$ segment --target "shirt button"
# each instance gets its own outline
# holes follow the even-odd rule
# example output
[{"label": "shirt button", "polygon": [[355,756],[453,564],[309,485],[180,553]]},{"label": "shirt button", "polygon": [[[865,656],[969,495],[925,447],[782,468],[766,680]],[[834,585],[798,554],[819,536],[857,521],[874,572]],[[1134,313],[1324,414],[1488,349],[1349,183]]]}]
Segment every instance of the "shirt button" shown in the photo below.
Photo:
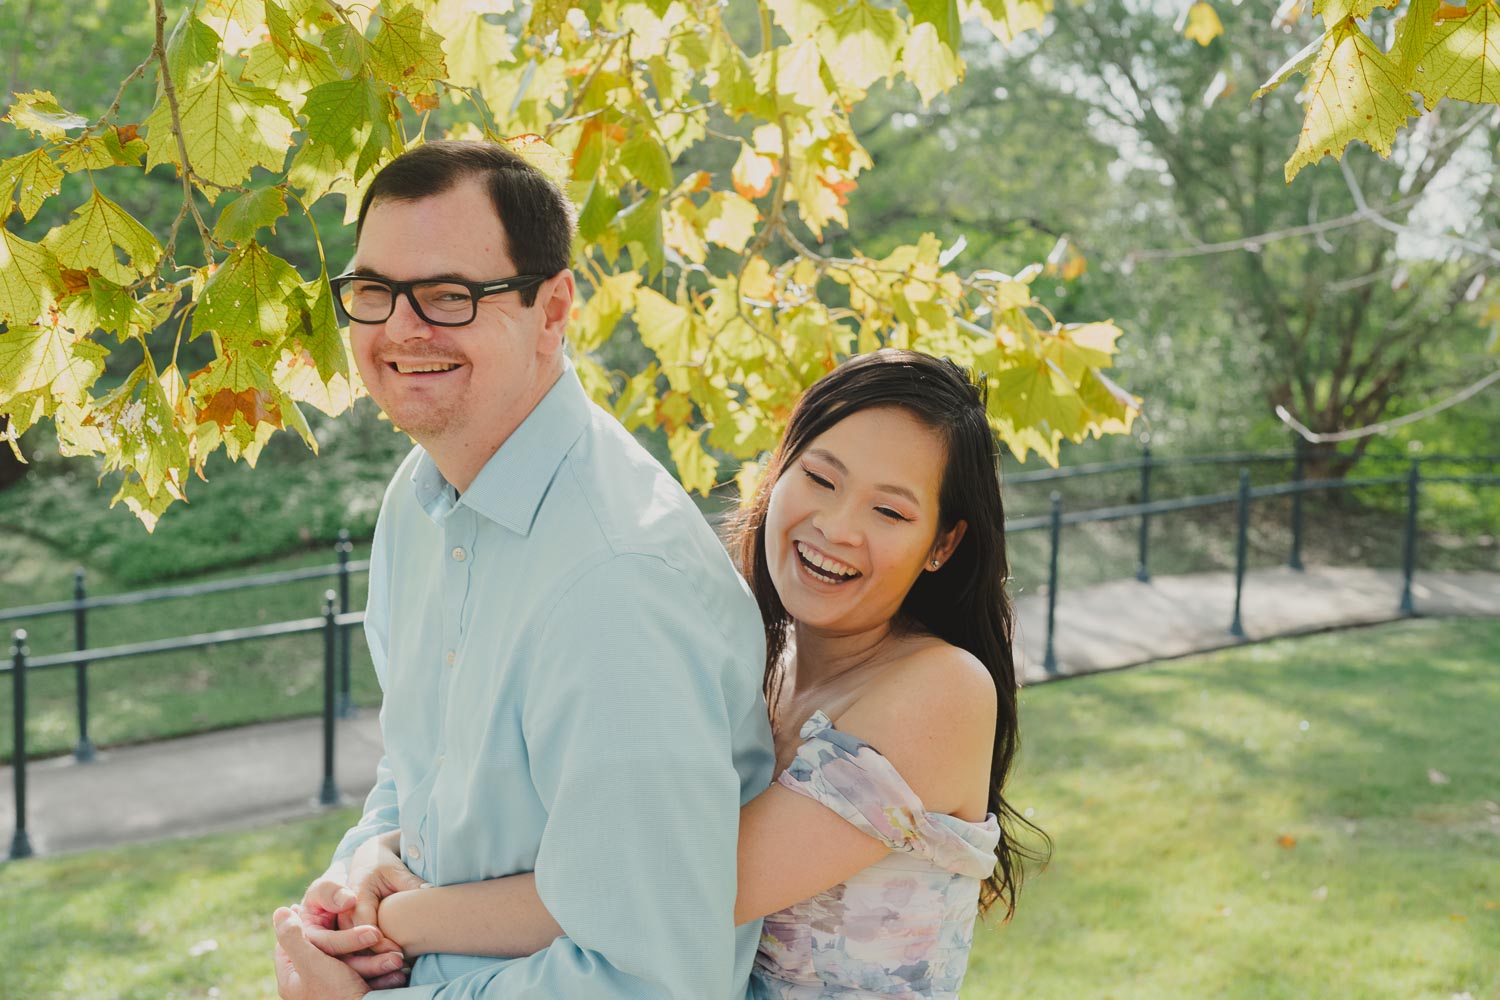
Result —
[{"label": "shirt button", "polygon": [[451,556],[453,560],[460,562],[465,561],[467,554],[466,550],[462,546],[457,546],[452,549]]},{"label": "shirt button", "polygon": [[456,661],[456,653],[452,649],[446,652],[444,659],[447,665],[452,666]]},{"label": "shirt button", "polygon": [[421,851],[417,845],[408,845],[407,852],[408,857],[412,860],[419,860],[421,857]]}]

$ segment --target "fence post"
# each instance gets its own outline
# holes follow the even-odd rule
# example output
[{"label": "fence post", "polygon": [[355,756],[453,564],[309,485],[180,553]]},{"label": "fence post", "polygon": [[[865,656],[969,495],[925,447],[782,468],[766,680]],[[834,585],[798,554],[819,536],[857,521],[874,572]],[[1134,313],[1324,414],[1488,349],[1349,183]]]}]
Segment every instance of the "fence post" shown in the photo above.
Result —
[{"label": "fence post", "polygon": [[1415,610],[1412,591],[1416,560],[1417,530],[1417,518],[1421,476],[1420,459],[1413,459],[1410,466],[1408,481],[1407,514],[1404,534],[1403,589],[1399,610],[1402,615],[1415,615]]},{"label": "fence post", "polygon": [[[1291,549],[1288,561],[1289,568],[1298,571],[1304,571],[1304,566],[1301,554],[1303,527],[1303,504],[1304,492],[1299,490],[1292,495]],[[1301,483],[1304,477],[1305,447],[1304,439],[1299,435],[1295,438],[1294,451],[1293,479],[1295,483]]]},{"label": "fence post", "polygon": [[334,774],[335,732],[335,674],[338,625],[336,615],[336,593],[331,589],[326,592],[323,606],[324,630],[323,774],[319,798],[319,805],[330,806],[339,804],[340,797]]},{"label": "fence post", "polygon": [[26,779],[27,757],[25,737],[27,631],[18,628],[13,634],[13,643],[11,649],[12,667],[13,721],[13,756],[12,760],[14,787],[15,829],[9,853],[10,859],[17,860],[32,856],[33,850],[26,828]]},{"label": "fence post", "polygon": [[[1140,582],[1149,582],[1150,578],[1148,555],[1150,514],[1142,511],[1139,529],[1139,552],[1136,579]],[[1151,503],[1152,454],[1150,443],[1145,441],[1142,447],[1140,491],[1140,503],[1144,505]]]},{"label": "fence post", "polygon": [[1246,637],[1242,622],[1241,609],[1242,597],[1248,550],[1248,535],[1250,498],[1250,477],[1248,468],[1242,468],[1240,472],[1237,510],[1238,518],[1235,594],[1233,620],[1228,631],[1231,635],[1242,639]]},{"label": "fence post", "polygon": [[[340,690],[337,711],[338,718],[351,718],[355,713],[351,691],[350,649],[351,641],[348,627],[342,627],[338,630],[339,638],[338,652],[340,675]],[[338,608],[341,615],[350,612],[350,574],[348,565],[352,546],[348,529],[340,529],[336,549],[338,565]]]},{"label": "fence post", "polygon": [[[75,759],[80,763],[87,763],[95,759],[95,750],[88,737],[89,705],[87,662],[79,662],[76,666],[76,694],[79,738],[74,750]],[[75,571],[74,584],[74,598],[75,650],[80,651],[87,649],[86,609],[84,605],[87,595],[84,569],[80,568]]]},{"label": "fence post", "polygon": [[1058,673],[1054,646],[1055,624],[1055,612],[1059,578],[1059,555],[1062,505],[1060,493],[1054,490],[1050,496],[1050,551],[1046,642],[1043,668],[1050,676]]}]

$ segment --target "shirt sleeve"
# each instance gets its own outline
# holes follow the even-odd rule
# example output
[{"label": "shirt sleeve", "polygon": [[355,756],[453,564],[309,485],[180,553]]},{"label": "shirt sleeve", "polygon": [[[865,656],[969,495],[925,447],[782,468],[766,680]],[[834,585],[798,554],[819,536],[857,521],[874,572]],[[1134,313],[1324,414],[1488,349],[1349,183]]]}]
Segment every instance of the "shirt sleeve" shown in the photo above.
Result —
[{"label": "shirt sleeve", "polygon": [[567,935],[535,955],[436,985],[395,992],[394,996],[469,1000],[478,998],[727,1000],[745,995],[744,970],[736,973],[736,853],[741,786],[733,760],[731,724],[725,685],[737,677],[733,652],[685,576],[653,557],[622,554],[591,571],[558,602],[539,637],[543,658],[526,695],[522,718],[533,780],[548,813],[536,863],[536,891]]},{"label": "shirt sleeve", "polygon": [[[387,644],[389,597],[387,570],[385,517],[383,512],[378,520],[372,550],[364,630],[375,673],[383,691],[387,685]],[[361,820],[344,835],[333,855],[332,863],[347,862],[362,843],[371,838],[399,828],[398,802],[393,771],[383,753],[377,767],[376,782],[367,796]],[[384,735],[385,713],[382,704],[381,727]]]}]

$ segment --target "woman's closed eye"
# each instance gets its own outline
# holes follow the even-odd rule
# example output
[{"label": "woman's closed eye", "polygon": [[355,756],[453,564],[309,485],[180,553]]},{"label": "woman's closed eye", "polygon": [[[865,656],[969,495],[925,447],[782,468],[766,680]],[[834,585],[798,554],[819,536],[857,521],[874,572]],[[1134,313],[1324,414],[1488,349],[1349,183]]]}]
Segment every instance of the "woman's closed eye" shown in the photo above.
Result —
[{"label": "woman's closed eye", "polygon": [[822,488],[829,489],[833,488],[831,481],[813,472],[805,466],[802,467],[805,474],[813,483]]},{"label": "woman's closed eye", "polygon": [[876,512],[889,519],[897,521],[906,522],[912,520],[894,509],[887,507],[876,507]]}]

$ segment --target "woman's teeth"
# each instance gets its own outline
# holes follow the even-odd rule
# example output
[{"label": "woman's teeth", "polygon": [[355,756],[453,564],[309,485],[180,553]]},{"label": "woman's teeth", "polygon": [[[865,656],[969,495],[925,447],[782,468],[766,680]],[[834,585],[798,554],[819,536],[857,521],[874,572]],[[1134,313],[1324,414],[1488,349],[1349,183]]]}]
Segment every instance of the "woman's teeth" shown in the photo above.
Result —
[{"label": "woman's teeth", "polygon": [[820,554],[798,542],[794,545],[799,556],[807,566],[819,575],[832,580],[842,581],[859,576],[859,570]]}]

